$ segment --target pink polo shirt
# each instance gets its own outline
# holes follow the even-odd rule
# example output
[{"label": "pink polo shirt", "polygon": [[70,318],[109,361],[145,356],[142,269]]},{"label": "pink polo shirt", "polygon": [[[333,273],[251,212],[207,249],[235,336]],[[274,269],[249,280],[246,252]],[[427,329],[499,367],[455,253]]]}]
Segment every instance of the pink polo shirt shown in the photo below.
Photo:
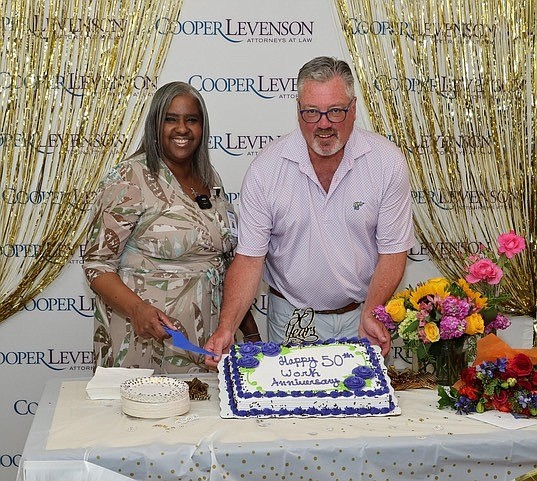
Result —
[{"label": "pink polo shirt", "polygon": [[306,143],[299,129],[270,143],[252,162],[243,181],[239,206],[239,237],[237,253],[247,256],[266,256],[263,280],[281,292],[295,307],[311,307],[316,310],[337,309],[353,301],[364,301],[379,253],[397,253],[406,251],[414,245],[409,177],[406,161],[396,145],[384,137],[361,129],[355,128],[345,147],[343,159],[335,173],[328,194],[321,186],[310,162]]}]

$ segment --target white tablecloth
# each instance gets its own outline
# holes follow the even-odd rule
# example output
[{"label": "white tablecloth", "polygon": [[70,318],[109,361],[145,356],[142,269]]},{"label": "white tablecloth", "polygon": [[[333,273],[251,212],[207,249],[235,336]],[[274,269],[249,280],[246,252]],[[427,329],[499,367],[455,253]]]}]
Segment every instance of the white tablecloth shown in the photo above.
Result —
[{"label": "white tablecloth", "polygon": [[508,481],[537,467],[537,427],[507,430],[447,411],[437,409],[437,393],[428,389],[397,392],[402,412],[401,416],[357,418],[220,419],[216,377],[212,375],[197,376],[209,383],[210,401],[193,401],[191,409],[186,415],[158,420],[136,419],[122,414],[120,400],[89,400],[85,390],[87,381],[48,381],[23,453],[17,481],[99,480],[110,481],[125,479],[143,481],[288,480],[315,481],[340,480],[367,481],[428,480]]}]

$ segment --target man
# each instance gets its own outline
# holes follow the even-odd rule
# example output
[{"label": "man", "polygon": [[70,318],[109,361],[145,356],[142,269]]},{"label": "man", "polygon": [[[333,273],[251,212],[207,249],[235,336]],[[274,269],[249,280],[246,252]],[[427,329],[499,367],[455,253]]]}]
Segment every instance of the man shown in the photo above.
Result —
[{"label": "man", "polygon": [[409,179],[406,162],[399,149],[383,136],[355,128],[356,101],[352,71],[346,62],[328,57],[318,57],[305,64],[300,70],[297,81],[299,129],[269,144],[253,161],[244,179],[241,192],[238,247],[236,256],[226,275],[223,304],[218,328],[207,342],[206,348],[218,355],[205,361],[213,368],[222,353],[229,349],[238,325],[253,301],[262,275],[269,286],[268,331],[270,341],[295,343],[320,339],[362,336],[381,346],[384,356],[389,352],[390,337],[384,326],[372,316],[372,309],[390,298],[402,279],[406,263],[406,251],[414,245]]}]

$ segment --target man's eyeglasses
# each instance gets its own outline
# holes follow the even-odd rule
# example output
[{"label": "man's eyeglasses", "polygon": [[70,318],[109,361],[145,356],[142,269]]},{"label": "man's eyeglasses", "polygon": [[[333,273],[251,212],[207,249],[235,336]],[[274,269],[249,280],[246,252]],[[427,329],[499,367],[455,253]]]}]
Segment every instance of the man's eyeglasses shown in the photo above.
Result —
[{"label": "man's eyeglasses", "polygon": [[316,123],[320,121],[324,114],[330,122],[334,123],[338,123],[344,121],[354,99],[354,97],[347,106],[346,108],[333,108],[323,112],[317,109],[304,109],[298,110],[303,120],[307,123]]}]

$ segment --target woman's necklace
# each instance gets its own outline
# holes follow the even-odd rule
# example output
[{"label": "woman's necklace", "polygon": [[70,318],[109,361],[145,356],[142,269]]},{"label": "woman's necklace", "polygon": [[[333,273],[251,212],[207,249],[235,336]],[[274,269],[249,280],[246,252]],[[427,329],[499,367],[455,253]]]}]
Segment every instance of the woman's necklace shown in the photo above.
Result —
[{"label": "woman's necklace", "polygon": [[171,172],[179,183],[184,193],[188,195],[186,190],[189,188],[195,201],[199,208],[203,210],[210,209],[212,205],[208,195],[201,193],[197,192],[192,186],[186,187],[175,172]]},{"label": "woman's necklace", "polygon": [[192,193],[194,196],[194,200],[200,208],[201,209],[206,210],[204,209],[209,209],[212,207],[212,203],[211,203],[209,198],[206,194],[202,194],[195,191],[195,190],[192,186],[191,189]]}]

